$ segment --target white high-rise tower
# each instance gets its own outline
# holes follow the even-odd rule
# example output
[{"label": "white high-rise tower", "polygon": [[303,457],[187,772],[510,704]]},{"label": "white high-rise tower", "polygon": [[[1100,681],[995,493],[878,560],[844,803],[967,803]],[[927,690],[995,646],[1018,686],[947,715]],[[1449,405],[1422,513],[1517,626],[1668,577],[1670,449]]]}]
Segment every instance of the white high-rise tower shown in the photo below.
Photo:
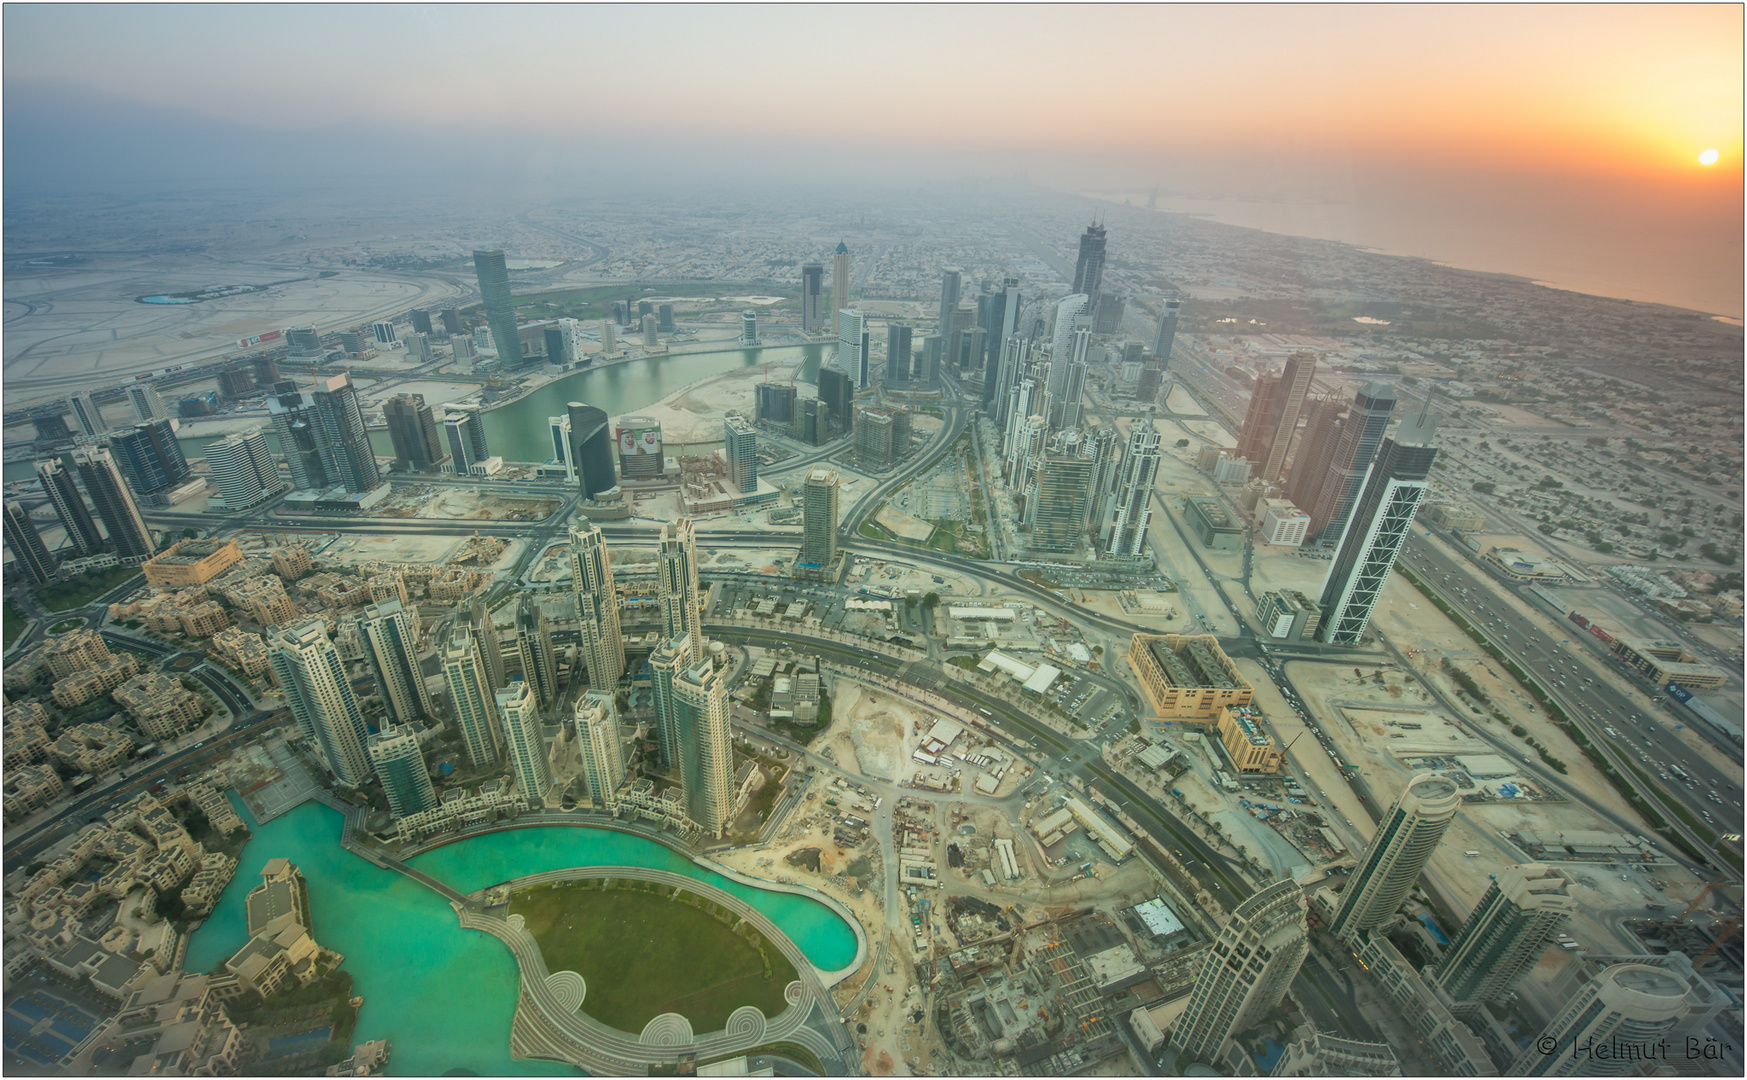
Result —
[{"label": "white high-rise tower", "polygon": [[314,740],[338,782],[350,787],[359,788],[373,775],[365,746],[368,733],[344,666],[326,632],[323,618],[302,618],[266,631],[267,656],[301,732]]},{"label": "white high-rise tower", "polygon": [[625,667],[626,659],[620,624],[619,605],[609,552],[599,528],[583,517],[569,528],[572,583],[580,626],[579,649],[586,666],[591,689],[611,691],[616,687]]},{"label": "white high-rise tower", "polygon": [[661,615],[660,637],[664,640],[679,635],[687,636],[691,655],[695,659],[703,657],[704,648],[694,523],[687,517],[663,526],[658,555],[658,592]]}]

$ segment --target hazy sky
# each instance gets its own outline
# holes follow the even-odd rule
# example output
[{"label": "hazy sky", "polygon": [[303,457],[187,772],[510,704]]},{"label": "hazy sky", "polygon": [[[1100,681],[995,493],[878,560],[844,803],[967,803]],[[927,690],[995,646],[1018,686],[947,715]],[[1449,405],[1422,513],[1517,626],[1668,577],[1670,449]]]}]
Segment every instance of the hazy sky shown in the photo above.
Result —
[{"label": "hazy sky", "polygon": [[[135,167],[203,131],[210,147],[306,137],[311,158],[352,140],[432,163],[454,157],[458,138],[471,139],[476,162],[544,153],[599,166],[603,147],[647,146],[651,162],[685,163],[688,155],[774,165],[801,158],[816,167],[1029,175],[1067,188],[1113,190],[1159,184],[1178,194],[1349,200],[1387,189],[1443,203],[1484,187],[1491,205],[1518,189],[1559,206],[1575,200],[1646,222],[1668,214],[1682,234],[1727,233],[1739,261],[1742,180],[1743,12],[1741,5],[1203,6],[692,6],[8,5],[3,9],[7,142],[10,190],[34,168],[58,165],[86,176]],[[81,155],[133,136],[139,145],[92,166]],[[68,144],[37,154],[36,135]],[[154,120],[169,129],[163,139],[142,134]],[[1718,150],[1716,165],[1698,164],[1705,149]]]}]

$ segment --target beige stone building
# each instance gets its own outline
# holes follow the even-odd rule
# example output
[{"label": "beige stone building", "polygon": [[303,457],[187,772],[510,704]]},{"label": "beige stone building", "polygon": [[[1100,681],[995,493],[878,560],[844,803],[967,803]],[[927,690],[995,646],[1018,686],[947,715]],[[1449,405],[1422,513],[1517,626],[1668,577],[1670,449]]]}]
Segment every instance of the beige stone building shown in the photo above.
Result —
[{"label": "beige stone building", "polygon": [[243,556],[234,538],[225,540],[190,539],[181,541],[144,563],[141,568],[149,585],[162,588],[177,588],[203,585],[242,561]]},{"label": "beige stone building", "polygon": [[49,696],[59,707],[71,709],[102,697],[138,673],[139,663],[133,655],[125,653],[108,659],[96,667],[76,672],[56,681]]},{"label": "beige stone building", "polygon": [[248,676],[257,677],[270,671],[265,644],[260,634],[243,631],[240,627],[232,626],[213,636],[212,643],[220,657]]},{"label": "beige stone building", "polygon": [[7,765],[3,783],[4,815],[8,821],[16,821],[51,803],[62,794],[63,784],[56,772],[46,765]]},{"label": "beige stone building", "polygon": [[43,658],[51,675],[57,679],[79,671],[102,665],[111,659],[110,650],[97,632],[90,629],[78,629],[53,638],[45,644]]},{"label": "beige stone building", "polygon": [[1213,635],[1152,635],[1135,633],[1127,658],[1157,718],[1216,723],[1226,707],[1250,705],[1254,690],[1221,649]]},{"label": "beige stone building", "polygon": [[131,736],[121,730],[100,724],[88,723],[78,725],[61,733],[50,748],[50,757],[70,769],[95,776],[108,772],[125,761],[135,745]]},{"label": "beige stone building", "polygon": [[168,740],[198,726],[210,708],[202,697],[184,687],[176,678],[160,673],[146,673],[134,677],[114,690],[111,697],[135,722],[146,737],[158,741]]},{"label": "beige stone building", "polygon": [[372,603],[388,600],[399,600],[403,606],[410,607],[411,599],[401,574],[392,572],[371,576],[367,581]]},{"label": "beige stone building", "polygon": [[273,570],[283,581],[295,581],[311,572],[313,565],[311,557],[307,549],[301,545],[291,545],[274,549],[271,558]]},{"label": "beige stone building", "polygon": [[1284,755],[1276,741],[1263,729],[1260,714],[1250,707],[1230,707],[1221,711],[1217,724],[1217,729],[1227,755],[1239,773],[1247,775],[1280,773],[1284,765]]},{"label": "beige stone building", "polygon": [[250,620],[262,626],[276,626],[290,621],[299,615],[296,603],[285,593],[282,582],[277,576],[266,574],[231,586],[227,591],[227,598]]},{"label": "beige stone building", "polygon": [[50,723],[47,712],[37,702],[23,702],[6,707],[3,734],[3,747],[0,751],[0,756],[7,767],[37,763],[46,760],[49,742],[45,729]]}]

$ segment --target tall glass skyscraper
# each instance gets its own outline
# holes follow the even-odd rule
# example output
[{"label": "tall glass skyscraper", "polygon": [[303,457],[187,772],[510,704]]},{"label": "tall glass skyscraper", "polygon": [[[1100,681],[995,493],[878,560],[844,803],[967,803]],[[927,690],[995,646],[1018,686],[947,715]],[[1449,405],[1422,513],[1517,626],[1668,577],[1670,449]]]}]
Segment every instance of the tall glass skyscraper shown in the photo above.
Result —
[{"label": "tall glass skyscraper", "polygon": [[71,473],[65,468],[59,458],[50,458],[37,463],[37,470],[41,486],[55,508],[69,539],[81,555],[93,555],[102,549],[103,539]]},{"label": "tall glass skyscraper", "polygon": [[54,578],[57,570],[57,563],[48,551],[27,511],[20,503],[8,499],[4,504],[4,535],[16,566],[23,571],[27,579],[34,585],[45,585]]},{"label": "tall glass skyscraper", "polygon": [[1386,439],[1364,481],[1364,487],[1354,505],[1330,567],[1320,600],[1323,616],[1319,638],[1329,644],[1355,646],[1361,642],[1371,614],[1429,487],[1428,476],[1438,450],[1429,443],[1436,431],[1437,417],[1423,413],[1403,423],[1393,438]]},{"label": "tall glass skyscraper", "polygon": [[391,599],[367,606],[361,614],[360,626],[387,710],[395,722],[406,724],[428,717],[433,710],[420,667],[417,652],[418,619],[406,612],[400,600]]},{"label": "tall glass skyscraper", "polygon": [[552,784],[548,756],[542,735],[540,710],[532,688],[524,680],[512,680],[509,685],[495,693],[495,703],[502,727],[506,750],[520,791],[536,808],[542,803]]},{"label": "tall glass skyscraper", "polygon": [[579,652],[586,668],[591,689],[613,691],[624,671],[626,659],[620,621],[619,604],[609,552],[599,528],[582,516],[569,529],[572,583],[579,624]]},{"label": "tall glass skyscraper", "polygon": [[159,419],[139,423],[130,430],[116,433],[110,439],[111,452],[137,495],[149,495],[173,487],[187,479],[191,471],[169,420]]},{"label": "tall glass skyscraper", "polygon": [[137,565],[153,555],[153,541],[134,500],[108,450],[102,447],[75,451],[73,459],[118,558],[125,565]]},{"label": "tall glass skyscraper", "polygon": [[1347,941],[1393,916],[1412,888],[1462,803],[1459,790],[1452,781],[1438,774],[1424,773],[1415,776],[1383,817],[1355,872],[1350,876],[1329,930]]},{"label": "tall glass skyscraper", "polygon": [[438,802],[416,734],[410,726],[387,725],[378,733],[369,737],[366,746],[367,755],[381,784],[389,805],[391,816],[396,820],[437,806]]},{"label": "tall glass skyscraper", "polygon": [[310,617],[268,629],[266,642],[269,660],[300,730],[320,747],[329,769],[340,783],[353,788],[361,787],[372,775],[366,747],[368,732],[344,667],[320,617]]},{"label": "tall glass skyscraper", "polygon": [[501,363],[507,367],[514,367],[521,362],[520,340],[514,309],[504,252],[500,250],[476,251],[472,253],[488,325]]},{"label": "tall glass skyscraper", "polygon": [[349,374],[342,373],[318,382],[312,396],[321,437],[327,446],[334,468],[332,479],[350,493],[367,493],[381,486],[380,475],[353,383]]},{"label": "tall glass skyscraper", "polygon": [[824,267],[822,263],[810,262],[801,266],[802,286],[802,328],[804,333],[816,333],[826,328],[829,324],[823,309],[824,300],[823,289]]},{"label": "tall glass skyscraper", "polygon": [[472,765],[476,768],[488,767],[498,760],[501,741],[501,729],[496,715],[495,698],[485,666],[470,634],[463,625],[451,625],[447,639],[438,649],[453,716]]},{"label": "tall glass skyscraper", "polygon": [[1103,270],[1105,264],[1106,228],[1092,223],[1081,236],[1072,292],[1095,298],[1100,291]]}]

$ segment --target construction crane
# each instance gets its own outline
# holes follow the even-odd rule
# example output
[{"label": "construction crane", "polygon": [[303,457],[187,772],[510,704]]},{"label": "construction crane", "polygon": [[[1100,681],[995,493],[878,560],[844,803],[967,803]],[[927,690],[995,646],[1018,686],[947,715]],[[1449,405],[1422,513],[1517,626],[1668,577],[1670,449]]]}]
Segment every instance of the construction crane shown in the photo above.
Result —
[{"label": "construction crane", "polygon": [[1726,886],[1730,883],[1722,879],[1713,879],[1705,884],[1695,897],[1690,902],[1677,918],[1683,920],[1699,907],[1712,891],[1719,887]]},{"label": "construction crane", "polygon": [[1707,948],[1693,963],[1693,969],[1697,972],[1725,944],[1741,933],[1743,928],[1743,921],[1741,917],[1727,916],[1716,921],[1713,940]]}]

